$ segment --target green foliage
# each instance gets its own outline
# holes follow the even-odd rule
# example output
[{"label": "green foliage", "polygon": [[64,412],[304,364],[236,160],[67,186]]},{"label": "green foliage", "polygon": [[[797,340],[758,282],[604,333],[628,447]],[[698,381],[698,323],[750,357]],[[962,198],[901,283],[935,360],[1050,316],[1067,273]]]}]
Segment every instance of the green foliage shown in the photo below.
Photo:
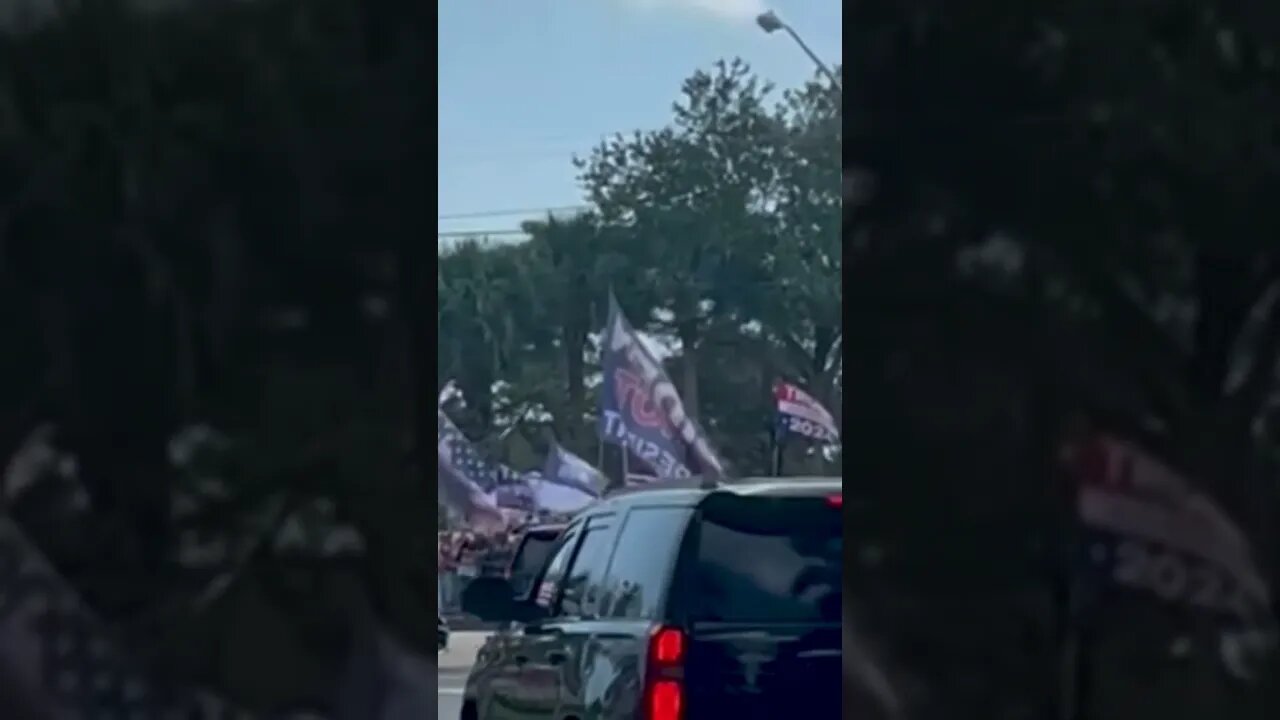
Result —
[{"label": "green foliage", "polygon": [[[7,457],[36,421],[49,421],[59,428],[59,442],[76,456],[95,511],[83,519],[84,546],[53,556],[101,614],[124,630],[146,627],[138,647],[183,655],[214,652],[208,642],[188,647],[180,640],[193,624],[214,623],[213,642],[236,625],[234,611],[211,618],[180,611],[213,577],[192,577],[173,561],[178,538],[188,531],[223,533],[236,543],[261,531],[262,507],[329,497],[367,540],[369,552],[358,571],[382,620],[425,645],[430,557],[429,474],[411,451],[425,373],[426,295],[425,219],[427,98],[425,12],[405,19],[375,49],[368,2],[264,0],[251,3],[201,3],[162,12],[136,12],[125,2],[70,3],[62,16],[31,31],[0,36],[0,331],[0,456]],[[231,439],[217,469],[229,496],[179,526],[166,521],[172,492],[189,484],[167,461],[167,441],[182,425],[207,422]],[[247,575],[278,576],[280,560],[263,551],[252,556]],[[305,628],[322,611],[304,602],[284,612]],[[225,686],[223,671],[192,659],[198,679]],[[55,521],[26,523],[41,541],[61,533]],[[357,609],[349,602],[336,615],[335,633],[346,633]]]},{"label": "green foliage", "polygon": [[[984,692],[1029,669],[1051,689],[1057,668],[1045,587],[1063,541],[1065,487],[1054,481],[1056,444],[1083,419],[1142,441],[1226,505],[1274,566],[1276,490],[1275,411],[1280,320],[1280,246],[1275,240],[1277,205],[1266,201],[1266,178],[1275,177],[1278,28],[1273,11],[1232,9],[1221,3],[1043,5],[921,2],[859,3],[848,16],[846,175],[862,186],[844,209],[849,367],[844,376],[851,402],[844,424],[867,431],[845,439],[846,462],[877,499],[875,513],[897,527],[873,531],[890,549],[882,580],[902,593],[880,604],[899,628],[914,628],[952,660],[918,662],[937,703],[957,717],[1022,717],[1039,701],[1031,693],[1009,692],[996,702]],[[1120,716],[1138,709],[1163,717],[1243,716],[1257,696],[1221,684],[1212,629],[1187,627],[1185,615],[1156,619],[1148,606],[1140,623],[1120,609],[1109,609],[1095,673],[1110,676],[1087,701],[1088,716]],[[929,608],[907,611],[910,595],[978,586],[986,610],[1002,602],[992,593],[997,582],[1008,589],[1003,622],[987,619],[978,638],[963,638]],[[1026,652],[994,658],[991,638],[1007,630],[1026,633]],[[1193,658],[1172,667],[1163,644],[1177,634],[1195,638]],[[1131,628],[1151,633],[1143,643],[1124,641]],[[1024,602],[1038,593],[1044,608],[1036,612]]]},{"label": "green foliage", "polygon": [[[468,399],[467,418],[476,434],[501,433],[519,415],[517,429],[538,448],[553,437],[589,458],[599,452],[593,426],[598,350],[592,337],[603,327],[609,291],[614,292],[635,325],[678,348],[667,363],[684,396],[740,473],[766,473],[770,385],[777,376],[793,377],[811,385],[828,404],[839,405],[840,343],[839,181],[840,99],[829,85],[816,81],[778,97],[739,60],[695,73],[682,87],[670,126],[655,131],[615,136],[576,161],[591,210],[577,216],[525,223],[530,240],[516,246],[461,243],[440,254],[438,383],[456,378]],[[810,462],[811,471],[825,470],[823,462]],[[489,391],[501,380],[501,399]]]}]

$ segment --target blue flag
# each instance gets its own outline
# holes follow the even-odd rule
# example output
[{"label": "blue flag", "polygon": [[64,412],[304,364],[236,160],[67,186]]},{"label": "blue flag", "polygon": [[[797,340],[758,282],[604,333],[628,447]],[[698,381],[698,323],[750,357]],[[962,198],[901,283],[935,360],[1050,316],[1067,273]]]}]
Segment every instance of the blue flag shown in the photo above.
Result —
[{"label": "blue flag", "polygon": [[780,380],[775,382],[774,389],[776,416],[776,431],[780,437],[786,433],[792,433],[823,443],[838,444],[840,440],[839,428],[832,414],[816,399],[797,385]]},{"label": "blue flag", "polygon": [[537,499],[534,484],[537,480],[536,473],[528,473],[517,482],[505,484],[498,487],[493,494],[494,501],[499,508],[529,513],[537,512]]},{"label": "blue flag", "polygon": [[621,445],[652,468],[658,477],[675,478],[699,475],[721,477],[725,474],[724,465],[712,448],[703,430],[687,412],[683,402],[661,363],[645,346],[622,312],[615,299],[611,294],[609,315],[603,338],[600,434],[605,441]]},{"label": "blue flag", "polygon": [[553,443],[547,457],[542,479],[547,482],[571,488],[596,498],[602,495],[607,485],[607,480],[601,472],[586,461],[573,453],[566,450],[557,443]]}]

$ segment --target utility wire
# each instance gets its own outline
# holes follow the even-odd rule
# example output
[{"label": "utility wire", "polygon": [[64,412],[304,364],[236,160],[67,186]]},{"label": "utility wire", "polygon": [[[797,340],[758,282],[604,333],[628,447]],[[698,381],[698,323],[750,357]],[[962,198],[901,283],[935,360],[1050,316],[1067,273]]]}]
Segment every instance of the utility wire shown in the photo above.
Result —
[{"label": "utility wire", "polygon": [[468,237],[485,236],[498,236],[529,235],[525,231],[516,229],[495,229],[493,230],[476,230],[454,231],[438,231],[438,238]]},{"label": "utility wire", "polygon": [[625,139],[631,139],[636,132],[648,134],[662,130],[662,126],[649,127],[604,131],[592,134],[554,134],[542,136],[515,137],[510,139],[505,149],[496,149],[492,141],[486,141],[482,143],[460,143],[456,141],[439,143],[437,148],[442,148],[451,160],[455,156],[464,159],[469,156],[500,157],[531,152],[540,153],[572,154],[575,150],[560,150],[568,145],[577,148],[588,146],[593,148],[603,141],[611,141],[620,135]]},{"label": "utility wire", "polygon": [[547,207],[514,209],[507,209],[438,215],[438,220],[449,220],[496,217],[539,214],[560,212],[581,211],[588,210],[590,205],[574,205]]}]

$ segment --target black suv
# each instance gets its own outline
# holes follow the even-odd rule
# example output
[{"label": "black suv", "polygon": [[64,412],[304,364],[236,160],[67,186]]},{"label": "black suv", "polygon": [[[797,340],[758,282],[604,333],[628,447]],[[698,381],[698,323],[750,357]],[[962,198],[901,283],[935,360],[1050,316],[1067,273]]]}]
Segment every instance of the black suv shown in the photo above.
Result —
[{"label": "black suv", "polygon": [[521,597],[526,596],[529,592],[533,582],[546,564],[560,537],[566,528],[566,524],[539,524],[528,527],[522,534],[506,572],[507,578],[511,582],[513,595]]},{"label": "black suv", "polygon": [[651,487],[607,498],[579,515],[559,535],[526,594],[517,594],[509,580],[494,577],[474,582],[463,595],[464,609],[484,620],[508,624],[481,647],[465,689],[462,720],[696,720],[700,718],[837,718],[841,716],[842,489],[840,479],[747,480],[728,484]]}]

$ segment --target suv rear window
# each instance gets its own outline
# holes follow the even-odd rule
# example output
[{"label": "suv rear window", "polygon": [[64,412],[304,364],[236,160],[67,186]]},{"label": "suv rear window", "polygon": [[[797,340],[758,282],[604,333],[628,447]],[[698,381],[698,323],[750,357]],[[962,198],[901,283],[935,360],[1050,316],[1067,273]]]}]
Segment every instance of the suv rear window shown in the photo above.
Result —
[{"label": "suv rear window", "polygon": [[557,529],[541,529],[531,531],[525,534],[511,562],[509,570],[510,579],[518,598],[527,595],[534,577],[541,571],[546,564],[561,532]]},{"label": "suv rear window", "polygon": [[688,579],[694,594],[689,600],[695,620],[742,623],[788,623],[841,622],[843,529],[840,507],[824,498],[781,498],[716,495],[704,502],[698,528],[693,570]]}]

